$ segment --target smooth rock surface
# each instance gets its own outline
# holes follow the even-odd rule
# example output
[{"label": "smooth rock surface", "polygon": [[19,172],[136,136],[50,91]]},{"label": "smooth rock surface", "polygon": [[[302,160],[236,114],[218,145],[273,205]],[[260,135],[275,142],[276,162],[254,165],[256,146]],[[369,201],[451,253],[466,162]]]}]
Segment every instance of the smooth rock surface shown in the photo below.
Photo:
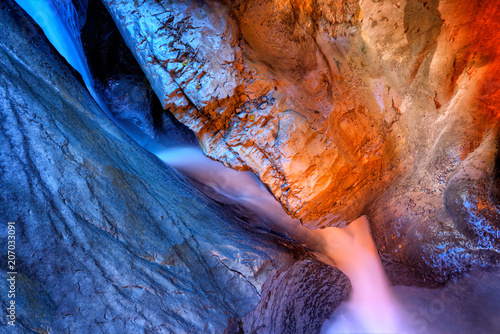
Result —
[{"label": "smooth rock surface", "polygon": [[[6,0],[0,6],[0,30],[4,33],[0,43],[0,211],[2,218],[0,233],[2,244],[6,245],[8,220],[16,223],[17,297],[17,322],[13,332],[136,333],[181,333],[222,332],[230,318],[241,317],[253,309],[259,299],[263,283],[288,255],[286,249],[277,245],[274,238],[256,232],[195,189],[178,173],[138,145],[126,135],[100,110],[76,75],[57,54],[31,20],[12,0]],[[6,285],[2,285],[0,297],[4,308],[7,304]],[[6,331],[6,317],[1,317],[0,331]],[[3,277],[7,271],[5,262],[1,269]]]},{"label": "smooth rock surface", "polygon": [[[430,280],[444,281],[474,263],[490,263],[498,260],[498,230],[500,226],[498,200],[498,171],[499,105],[498,77],[500,73],[498,52],[500,7],[497,1],[427,1],[319,0],[297,1],[261,0],[221,1],[104,1],[106,6],[165,108],[169,108],[179,120],[195,132],[206,154],[234,168],[254,171],[291,215],[300,219],[308,227],[341,226],[362,214],[370,215],[374,235],[379,248]],[[487,154],[489,162],[481,168],[482,177],[469,180],[466,175],[475,173],[473,156]],[[479,230],[487,231],[484,241],[478,240]],[[471,199],[461,200],[464,193],[471,194]]]}]

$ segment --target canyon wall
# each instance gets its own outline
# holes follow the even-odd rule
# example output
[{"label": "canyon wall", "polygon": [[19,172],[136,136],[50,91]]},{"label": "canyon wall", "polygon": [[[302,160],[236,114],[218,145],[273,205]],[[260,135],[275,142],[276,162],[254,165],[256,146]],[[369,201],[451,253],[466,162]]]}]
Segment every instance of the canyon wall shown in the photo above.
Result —
[{"label": "canyon wall", "polygon": [[[7,222],[15,222],[16,258],[16,327],[8,326],[6,315],[0,322],[0,331],[12,333],[38,332],[127,333],[148,331],[165,333],[222,332],[230,318],[240,317],[251,311],[259,301],[263,283],[290,258],[286,242],[249,228],[247,224],[196,190],[186,178],[138,145],[106,116],[94,101],[77,75],[56,52],[31,19],[12,0],[7,0],[0,5],[0,28],[3,33],[0,45],[0,212],[2,219],[0,238],[7,252]],[[0,303],[7,309],[9,284],[0,286]],[[7,277],[7,264],[1,266],[2,277]]]},{"label": "canyon wall", "polygon": [[[417,285],[444,281],[472,265],[497,262],[499,245],[498,67],[498,6],[495,2],[423,1],[145,1],[104,1],[163,106],[194,131],[206,154],[236,169],[254,171],[291,215],[300,218],[307,227],[342,226],[363,212],[371,216],[372,231],[393,285]],[[315,333],[350,291],[344,274],[323,264],[289,240],[262,231],[247,223],[259,219],[241,209],[220,205],[198,191],[191,182],[135,143],[102,112],[81,83],[80,78],[54,50],[36,24],[10,0],[0,4],[0,27],[4,33],[0,43],[0,211],[5,221],[16,222],[18,273],[17,280],[18,326],[13,332],[75,331],[80,332],[223,332],[253,331],[303,333]],[[110,42],[112,29],[101,29],[109,49],[88,57],[113,114],[142,128],[153,139],[174,145],[194,143],[194,138],[153,105],[148,83],[119,44]],[[98,43],[100,30],[93,11],[87,24],[87,44]],[[80,0],[78,10],[83,23],[88,1]],[[7,285],[0,286],[0,302],[6,306]],[[419,279],[397,262],[402,262],[420,275]],[[3,224],[0,238],[7,241],[7,228]],[[110,65],[113,58],[121,59],[116,68]],[[464,299],[459,286],[456,301]]]},{"label": "canyon wall", "polygon": [[498,256],[500,219],[498,201],[498,182],[499,102],[498,83],[499,5],[497,1],[375,1],[371,0],[301,1],[260,0],[234,1],[134,1],[104,0],[105,4],[164,107],[195,132],[206,155],[236,169],[253,171],[281,202],[286,211],[309,227],[342,226],[362,214],[370,215],[374,235],[380,249],[425,275],[443,280],[471,264],[494,261]]}]

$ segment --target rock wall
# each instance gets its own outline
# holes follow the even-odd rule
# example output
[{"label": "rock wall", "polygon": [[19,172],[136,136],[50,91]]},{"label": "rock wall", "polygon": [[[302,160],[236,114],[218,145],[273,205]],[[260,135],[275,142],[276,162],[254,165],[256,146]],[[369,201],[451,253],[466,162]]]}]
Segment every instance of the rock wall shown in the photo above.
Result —
[{"label": "rock wall", "polygon": [[[104,1],[165,108],[194,130],[206,153],[237,169],[251,169],[265,182],[288,211],[311,228],[343,224],[362,212],[371,215],[373,232],[393,284],[416,285],[422,282],[397,263],[401,261],[430,282],[441,282],[473,265],[498,261],[500,217],[498,199],[500,171],[498,123],[498,35],[498,5],[494,2],[424,1],[234,1],[150,1],[138,2]],[[10,0],[1,3],[0,27],[4,34],[0,44],[0,212],[4,218],[0,237],[5,243],[8,221],[16,221],[18,270],[17,283],[18,327],[12,332],[177,332],[222,332],[230,322],[227,331],[317,333],[323,321],[348,293],[348,284],[341,273],[316,261],[288,241],[259,232],[193,188],[187,180],[133,142],[102,113],[78,79],[23,12]],[[114,82],[106,81],[110,102],[126,120],[132,116],[120,112],[132,105],[150,127],[148,100],[135,69],[118,68],[104,74],[128,83],[113,92]],[[140,89],[133,101],[114,99],[117,95],[128,97],[127,87]],[[7,285],[0,286],[0,301],[6,306]]]},{"label": "rock wall", "polygon": [[[0,204],[0,241],[7,246],[7,222],[14,221],[16,228],[16,298],[17,314],[16,327],[6,327],[7,316],[0,319],[0,331],[12,333],[40,332],[115,333],[149,332],[166,333],[222,333],[230,318],[241,317],[254,308],[260,298],[263,283],[288,257],[285,243],[270,236],[253,231],[243,222],[193,188],[185,178],[138,145],[124,133],[100,110],[76,75],[58,55],[29,17],[12,1],[7,0],[0,5],[0,30],[4,32],[0,44]],[[0,303],[7,308],[7,284],[1,284]],[[1,267],[2,278],[7,271],[5,262]]]},{"label": "rock wall", "polygon": [[[103,0],[127,43],[163,104],[195,132],[206,154],[236,169],[251,170],[266,184],[288,212],[309,227],[341,226],[362,214],[369,214],[379,248],[425,274],[434,271],[442,280],[473,261],[471,255],[477,251],[480,261],[497,257],[500,220],[497,191],[498,175],[494,173],[498,147],[499,98],[497,77],[500,72],[498,57],[499,6],[497,1],[375,1],[371,0],[301,1],[262,0],[218,1],[144,1],[140,2]],[[488,241],[476,242],[486,232]],[[483,163],[472,162],[484,156]]]},{"label": "rock wall", "polygon": [[262,297],[257,307],[240,321],[240,331],[247,333],[288,333],[293,334],[320,333],[322,325],[330,316],[335,308],[339,306],[341,301],[346,300],[351,288],[348,278],[339,270],[323,264],[316,260],[306,259],[294,263],[291,267],[277,273],[270,278],[263,287]]},{"label": "rock wall", "polygon": [[150,85],[148,80],[123,40],[117,28],[106,9],[100,0],[89,0],[86,23],[81,32],[83,46],[93,77],[96,81],[96,88],[104,99],[113,117],[124,122],[128,122],[139,129],[148,140],[160,141],[164,147],[171,146],[191,146],[198,145],[196,138],[192,132],[175,118],[168,110],[164,110]]}]

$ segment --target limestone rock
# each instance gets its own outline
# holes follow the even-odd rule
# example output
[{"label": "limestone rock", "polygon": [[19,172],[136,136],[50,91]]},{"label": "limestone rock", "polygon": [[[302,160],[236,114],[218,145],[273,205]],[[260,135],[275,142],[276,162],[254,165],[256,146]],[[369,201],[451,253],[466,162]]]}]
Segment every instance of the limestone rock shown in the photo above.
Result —
[{"label": "limestone rock", "polygon": [[295,263],[288,269],[277,273],[267,281],[263,288],[262,298],[256,308],[241,321],[241,327],[245,333],[281,333],[286,334],[319,333],[322,325],[330,316],[332,312],[341,302],[347,298],[351,288],[348,278],[336,268],[330,267],[315,260],[306,258]]},{"label": "limestone rock", "polygon": [[114,118],[123,122],[127,122],[138,128],[147,139],[142,140],[161,141],[164,147],[177,146],[189,146],[198,145],[196,138],[193,133],[175,118],[170,111],[163,109],[150,84],[134,57],[126,45],[111,17],[100,0],[89,0],[86,24],[82,30],[82,41],[91,72],[97,84],[97,89],[106,102]]}]

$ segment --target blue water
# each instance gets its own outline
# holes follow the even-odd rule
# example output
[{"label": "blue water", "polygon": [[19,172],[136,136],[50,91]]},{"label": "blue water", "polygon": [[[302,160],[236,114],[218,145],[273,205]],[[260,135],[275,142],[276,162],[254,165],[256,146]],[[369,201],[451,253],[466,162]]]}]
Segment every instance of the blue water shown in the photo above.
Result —
[{"label": "blue water", "polygon": [[[42,29],[48,39],[56,49],[81,76],[90,94],[106,115],[112,119],[116,124],[138,143],[168,164],[197,181],[211,187],[220,193],[242,204],[254,212],[258,212],[265,216],[275,225],[276,229],[288,234],[301,225],[299,220],[290,218],[283,210],[281,206],[254,175],[250,172],[240,172],[227,168],[220,163],[214,161],[205,156],[199,147],[188,147],[168,148],[146,135],[140,129],[130,122],[114,118],[111,114],[106,104],[96,91],[93,79],[89,69],[81,41],[78,26],[79,19],[71,0],[15,0],[19,5],[31,16]],[[271,230],[274,226],[268,226]]]},{"label": "blue water", "polygon": [[155,154],[164,150],[164,146],[159,143],[152,140],[147,136],[143,132],[130,122],[112,117],[108,107],[95,89],[95,83],[90,72],[81,41],[79,28],[79,19],[75,8],[70,0],[15,0],[35,21],[42,29],[47,38],[56,49],[66,60],[81,76],[90,94],[106,115],[110,118],[124,131],[139,144],[148,150]]},{"label": "blue water", "polygon": [[79,72],[90,93],[96,101],[102,108],[104,104],[98,95],[95,90],[94,84],[83,49],[78,28],[78,17],[75,8],[70,0],[15,0],[35,21],[42,29],[50,42],[75,70]]}]

